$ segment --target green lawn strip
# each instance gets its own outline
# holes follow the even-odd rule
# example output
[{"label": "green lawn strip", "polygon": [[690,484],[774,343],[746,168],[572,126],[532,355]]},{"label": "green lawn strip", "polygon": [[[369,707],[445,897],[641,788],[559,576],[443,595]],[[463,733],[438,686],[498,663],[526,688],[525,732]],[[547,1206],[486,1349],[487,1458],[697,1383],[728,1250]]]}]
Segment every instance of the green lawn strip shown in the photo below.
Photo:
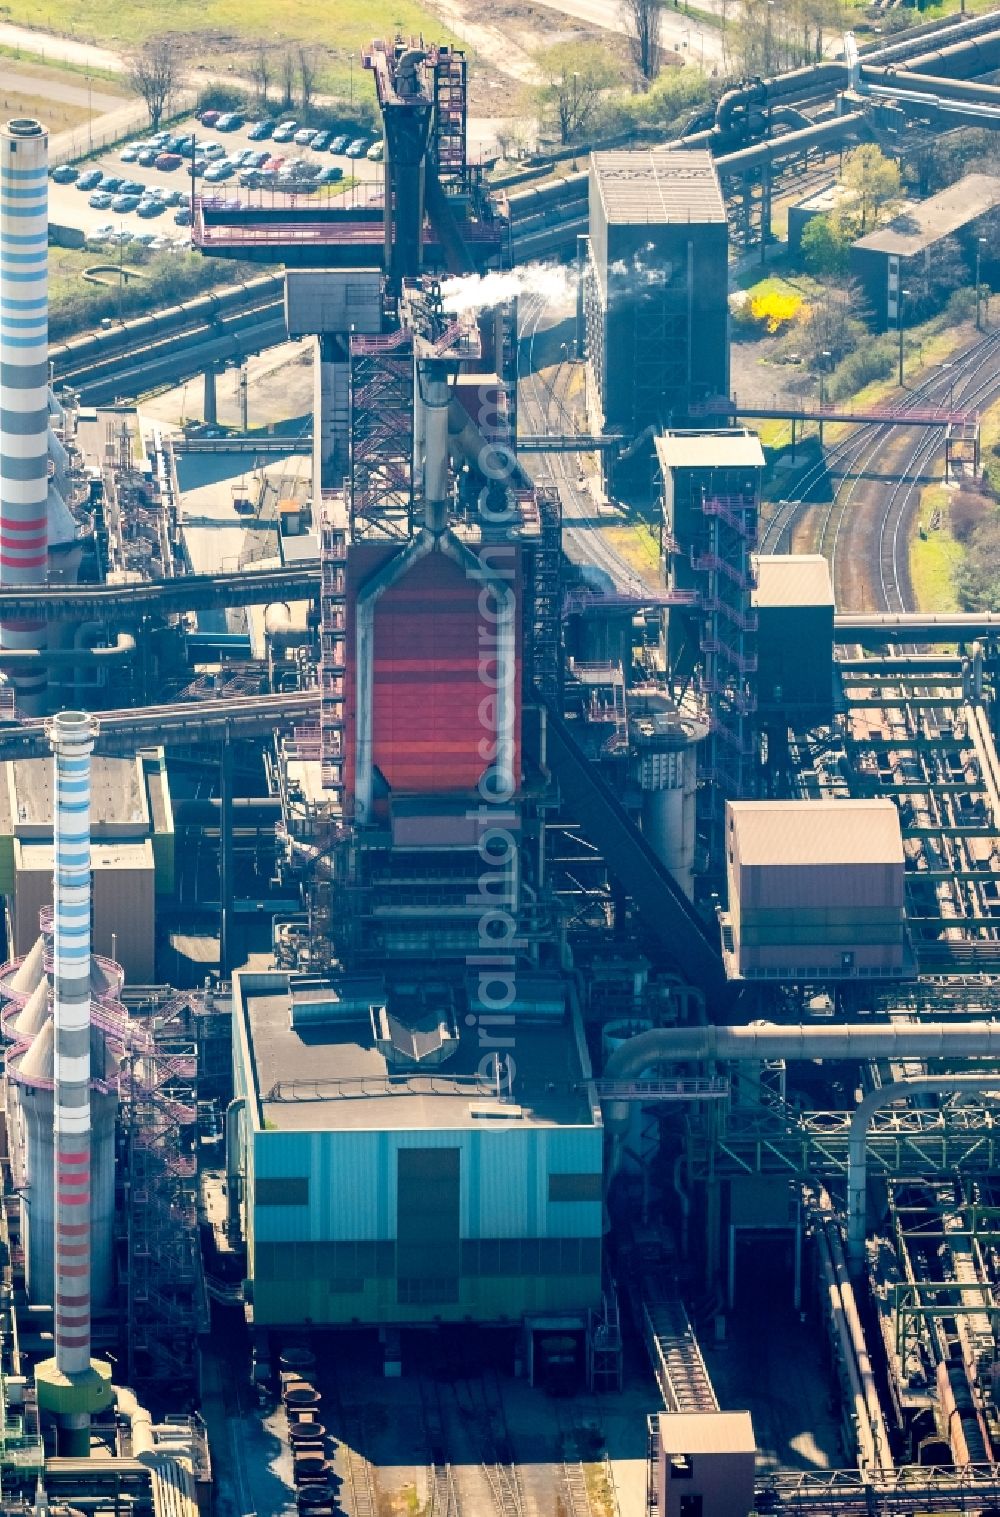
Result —
[{"label": "green lawn strip", "polygon": [[921,491],[919,511],[914,515],[909,551],[909,566],[915,606],[918,611],[930,613],[952,612],[960,609],[954,581],[955,573],[964,556],[964,548],[952,535],[950,523],[950,505],[952,492],[942,484],[932,484]]}]

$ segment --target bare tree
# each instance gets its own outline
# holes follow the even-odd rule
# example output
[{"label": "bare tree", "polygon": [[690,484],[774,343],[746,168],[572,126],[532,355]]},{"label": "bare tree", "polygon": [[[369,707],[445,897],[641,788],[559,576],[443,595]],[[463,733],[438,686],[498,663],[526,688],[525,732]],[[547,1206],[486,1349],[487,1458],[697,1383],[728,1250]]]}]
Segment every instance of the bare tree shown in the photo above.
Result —
[{"label": "bare tree", "polygon": [[601,45],[587,43],[560,43],[545,49],[536,59],[544,80],[537,93],[537,100],[542,109],[553,114],[557,124],[561,143],[568,144],[586,131],[601,104],[604,92],[616,81],[616,69]]},{"label": "bare tree", "polygon": [[271,80],[271,60],[269,50],[265,45],[261,44],[258,48],[251,64],[251,75],[256,86],[259,103],[266,109],[268,101],[268,91]]},{"label": "bare tree", "polygon": [[648,83],[657,77],[660,67],[660,45],[663,9],[661,0],[619,0],[620,14],[628,33],[633,60],[643,79]]},{"label": "bare tree", "polygon": [[290,110],[294,102],[295,72],[295,62],[290,50],[286,50],[281,61],[281,68],[280,81],[282,88],[282,109]]},{"label": "bare tree", "polygon": [[302,111],[307,112],[311,102],[315,83],[316,71],[314,59],[310,50],[303,46],[299,48],[298,56]]},{"label": "bare tree", "polygon": [[128,68],[128,82],[142,98],[148,110],[151,128],[157,130],[178,80],[180,67],[180,53],[176,42],[166,36],[151,40],[131,58]]}]

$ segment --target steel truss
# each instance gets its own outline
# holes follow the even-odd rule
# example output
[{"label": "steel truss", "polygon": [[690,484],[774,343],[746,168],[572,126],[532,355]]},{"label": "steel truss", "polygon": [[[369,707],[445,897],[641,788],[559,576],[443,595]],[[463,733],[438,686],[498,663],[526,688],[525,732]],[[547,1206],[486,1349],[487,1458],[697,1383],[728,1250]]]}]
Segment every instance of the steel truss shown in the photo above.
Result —
[{"label": "steel truss", "polygon": [[403,542],[412,536],[413,527],[413,340],[411,332],[403,329],[385,335],[352,337],[350,341],[350,474],[349,507],[351,541],[383,537]]}]

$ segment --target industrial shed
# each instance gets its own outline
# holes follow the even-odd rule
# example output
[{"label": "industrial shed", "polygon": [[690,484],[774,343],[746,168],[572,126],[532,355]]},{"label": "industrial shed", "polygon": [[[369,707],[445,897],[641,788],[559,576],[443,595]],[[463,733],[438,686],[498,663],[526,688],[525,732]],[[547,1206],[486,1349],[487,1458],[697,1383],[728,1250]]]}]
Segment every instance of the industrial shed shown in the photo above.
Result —
[{"label": "industrial shed", "polygon": [[712,157],[707,151],[646,149],[592,153],[590,169],[590,248],[586,284],[588,402],[594,427],[620,428],[632,437],[649,425],[666,425],[687,415],[691,404],[728,391],[728,231],[724,204]]},{"label": "industrial shed", "polygon": [[[155,980],[155,897],[172,892],[174,881],[174,823],[163,751],[149,750],[133,758],[95,757],[92,761],[93,942],[95,951],[120,963],[130,984],[149,984]],[[0,890],[6,898],[7,939],[13,957],[25,956],[39,935],[39,908],[51,905],[53,897],[53,765],[48,759],[23,759],[0,764]]]},{"label": "industrial shed", "polygon": [[498,1088],[486,1017],[478,1027],[474,998],[419,978],[387,988],[377,976],[320,982],[277,972],[240,971],[233,975],[235,1093],[241,1106],[238,1142],[230,1143],[230,1185],[240,1189],[255,1324],[413,1324],[448,1320],[517,1324],[530,1315],[582,1314],[600,1302],[602,1213],[602,1126],[578,1011],[562,981],[538,983],[529,971],[520,987],[514,1026],[504,1029],[516,1068],[512,1088]]},{"label": "industrial shed", "polygon": [[830,719],[833,706],[833,663],[835,603],[830,567],[822,554],[802,555],[756,555],[753,560],[756,582],[750,599],[757,616],[757,685],[759,709],[776,709],[813,723]]},{"label": "industrial shed", "polygon": [[1000,178],[984,174],[969,174],[927,200],[910,204],[889,224],[859,239],[851,249],[850,272],[861,284],[877,330],[896,327],[900,316],[899,291],[905,284],[908,269],[915,267],[915,260],[929,257],[936,244],[968,227],[1000,203]]},{"label": "industrial shed", "polygon": [[722,920],[726,969],[731,978],[795,980],[898,977],[904,973],[905,947],[904,904],[904,857],[898,810],[889,799],[779,800],[728,802],[726,811],[728,911]]}]

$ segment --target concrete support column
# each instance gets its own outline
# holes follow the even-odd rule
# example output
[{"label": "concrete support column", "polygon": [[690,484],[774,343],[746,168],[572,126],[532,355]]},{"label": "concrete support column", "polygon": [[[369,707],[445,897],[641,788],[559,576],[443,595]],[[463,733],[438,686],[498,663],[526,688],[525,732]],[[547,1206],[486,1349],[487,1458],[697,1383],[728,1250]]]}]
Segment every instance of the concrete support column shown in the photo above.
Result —
[{"label": "concrete support column", "polygon": [[206,424],[217,425],[217,374],[214,365],[209,364],[204,371],[204,385],[203,418]]}]

